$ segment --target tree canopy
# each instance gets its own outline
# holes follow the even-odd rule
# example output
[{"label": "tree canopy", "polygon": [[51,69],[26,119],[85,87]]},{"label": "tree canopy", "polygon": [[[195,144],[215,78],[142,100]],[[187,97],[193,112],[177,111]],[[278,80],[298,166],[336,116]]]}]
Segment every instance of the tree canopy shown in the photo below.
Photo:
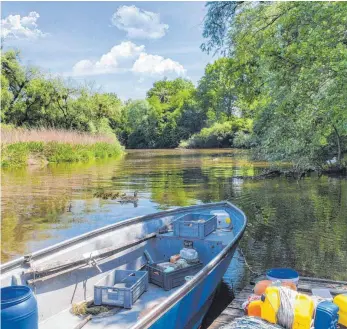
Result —
[{"label": "tree canopy", "polygon": [[[202,48],[208,51],[223,48],[233,62],[233,68],[230,72],[230,79],[237,81],[236,96],[237,100],[236,105],[254,118],[254,135],[259,145],[262,155],[271,160],[289,160],[298,165],[317,166],[334,156],[341,162],[342,155],[346,150],[347,128],[347,93],[346,89],[347,81],[347,37],[346,33],[347,7],[346,3],[330,2],[309,3],[301,2],[270,2],[246,3],[228,3],[226,12],[221,3],[209,3],[207,17],[205,23],[204,36],[208,38],[207,45]],[[219,23],[213,26],[212,21]]]}]

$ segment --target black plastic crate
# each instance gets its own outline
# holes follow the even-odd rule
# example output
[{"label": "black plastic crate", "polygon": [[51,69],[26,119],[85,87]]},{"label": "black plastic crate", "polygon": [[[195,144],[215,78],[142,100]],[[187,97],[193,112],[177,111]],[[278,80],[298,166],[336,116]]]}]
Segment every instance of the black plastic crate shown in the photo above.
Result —
[{"label": "black plastic crate", "polygon": [[189,266],[184,268],[179,269],[165,274],[164,270],[157,266],[162,262],[152,264],[148,264],[147,267],[150,282],[163,288],[166,290],[170,290],[185,283],[185,277],[194,275],[204,266],[201,262],[193,264],[189,264]]}]

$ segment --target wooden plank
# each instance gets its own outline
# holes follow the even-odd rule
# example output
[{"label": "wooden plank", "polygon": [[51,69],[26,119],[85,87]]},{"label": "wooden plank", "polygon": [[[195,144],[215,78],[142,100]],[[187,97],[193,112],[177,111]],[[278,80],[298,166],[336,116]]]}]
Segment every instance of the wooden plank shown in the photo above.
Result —
[{"label": "wooden plank", "polygon": [[324,283],[329,283],[336,284],[347,285],[347,281],[338,281],[327,279],[318,278],[308,277],[301,277],[300,275],[299,282],[300,280],[303,281],[317,282]]},{"label": "wooden plank", "polygon": [[232,317],[228,315],[222,314],[216,319],[218,320],[213,322],[213,323],[217,322],[220,326],[224,324],[228,324],[235,318],[237,317]]},{"label": "wooden plank", "polygon": [[313,287],[314,288],[321,288],[328,289],[332,295],[336,295],[340,294],[347,293],[347,287],[346,285],[346,289],[333,289],[329,287],[329,284],[321,284],[323,283],[318,284],[314,284],[310,283],[311,284],[299,284],[298,289],[298,291],[306,293],[310,293]]},{"label": "wooden plank", "polygon": [[227,308],[221,313],[226,316],[238,317],[244,315],[244,311],[241,309],[237,309]]}]

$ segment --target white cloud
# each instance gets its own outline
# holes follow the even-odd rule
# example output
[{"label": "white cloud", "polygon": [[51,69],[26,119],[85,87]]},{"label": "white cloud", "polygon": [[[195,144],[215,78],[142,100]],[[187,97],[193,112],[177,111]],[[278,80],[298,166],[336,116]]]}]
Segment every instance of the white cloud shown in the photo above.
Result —
[{"label": "white cloud", "polygon": [[149,39],[158,39],[164,36],[169,27],[168,25],[160,22],[160,15],[156,13],[142,10],[133,5],[131,6],[123,6],[119,7],[117,11],[113,15],[111,20],[113,25],[119,29],[127,32],[127,36],[130,38]]},{"label": "white cloud", "polygon": [[37,12],[30,12],[28,16],[21,17],[20,15],[10,15],[5,18],[1,20],[1,37],[6,38],[25,39],[33,39],[47,35],[37,28],[37,21],[40,16]]},{"label": "white cloud", "polygon": [[93,61],[89,59],[84,59],[79,61],[73,66],[72,75],[79,76],[109,74],[129,71],[138,74],[150,76],[166,75],[168,74],[185,75],[186,71],[182,65],[174,60],[157,55],[147,54],[144,45],[139,46],[129,41],[114,46],[108,53],[101,56],[99,60]]},{"label": "white cloud", "polygon": [[169,58],[164,58],[161,56],[148,54],[144,52],[142,52],[139,57],[134,64],[132,70],[133,72],[151,75],[163,75],[169,73],[174,73],[178,75],[185,75],[186,71],[183,66],[179,63]]},{"label": "white cloud", "polygon": [[85,59],[78,62],[74,65],[73,70],[73,75],[89,75],[102,74],[115,73],[123,69],[125,64],[130,60],[135,58],[143,51],[145,47],[143,45],[139,46],[129,41],[127,41],[115,46],[107,53],[101,56],[101,58],[97,61],[93,61]]}]

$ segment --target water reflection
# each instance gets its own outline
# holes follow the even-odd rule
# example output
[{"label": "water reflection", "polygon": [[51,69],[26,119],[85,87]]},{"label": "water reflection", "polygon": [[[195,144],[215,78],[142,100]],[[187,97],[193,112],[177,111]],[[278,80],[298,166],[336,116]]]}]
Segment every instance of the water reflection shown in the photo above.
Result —
[{"label": "water reflection", "polygon": [[[127,218],[175,207],[224,200],[229,200],[240,206],[249,217],[249,226],[241,245],[249,263],[257,272],[273,266],[291,266],[305,274],[347,280],[347,179],[320,177],[307,178],[299,183],[284,178],[258,181],[233,179],[235,175],[254,175],[266,167],[266,163],[250,161],[245,151],[235,150],[141,150],[129,152],[123,159],[84,164],[52,165],[42,169],[2,171],[2,262],[96,228]],[[122,205],[114,201],[94,198],[93,194],[100,190],[127,193],[139,192],[139,201],[137,209],[130,204]]]}]

